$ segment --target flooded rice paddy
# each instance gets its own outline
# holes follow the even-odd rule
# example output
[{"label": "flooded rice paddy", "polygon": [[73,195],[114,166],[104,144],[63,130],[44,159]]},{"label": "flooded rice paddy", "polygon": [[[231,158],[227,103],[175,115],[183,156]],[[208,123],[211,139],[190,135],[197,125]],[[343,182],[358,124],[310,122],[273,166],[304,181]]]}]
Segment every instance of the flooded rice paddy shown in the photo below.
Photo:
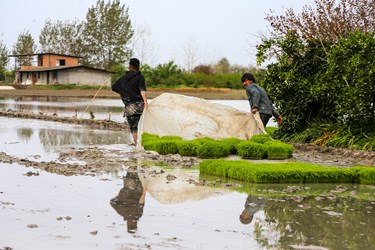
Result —
[{"label": "flooded rice paddy", "polygon": [[[170,166],[160,166],[163,158],[154,153],[137,151],[131,144],[130,133],[122,131],[93,130],[84,126],[37,120],[0,117],[0,149],[3,154],[0,163],[0,249],[316,249],[375,249],[375,186],[341,184],[312,184],[300,185],[250,184],[198,175],[199,171],[194,166],[199,160],[182,159],[174,156],[169,158]],[[93,102],[71,98],[50,100],[44,99],[0,100],[0,109],[8,109],[49,113],[55,113],[60,116],[80,115],[90,102],[91,110],[98,119],[106,119],[110,113],[114,121],[122,122],[122,105],[116,100],[97,100]],[[42,167],[54,163],[58,164],[61,168],[75,164],[82,168],[89,163],[89,168],[85,168],[85,174],[67,174]],[[238,101],[222,101],[228,105],[247,110],[249,103]]]}]

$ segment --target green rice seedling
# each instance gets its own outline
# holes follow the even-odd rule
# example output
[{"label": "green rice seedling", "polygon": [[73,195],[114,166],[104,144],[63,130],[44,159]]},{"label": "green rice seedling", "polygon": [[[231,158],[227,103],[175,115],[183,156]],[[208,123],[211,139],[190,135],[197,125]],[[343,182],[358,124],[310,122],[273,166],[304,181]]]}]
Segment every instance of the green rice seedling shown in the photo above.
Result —
[{"label": "green rice seedling", "polygon": [[145,141],[147,142],[142,141],[142,145],[145,150],[153,151],[157,151],[156,150],[157,141]]},{"label": "green rice seedling", "polygon": [[263,144],[268,141],[272,140],[270,136],[267,134],[258,134],[253,136],[249,139],[250,141],[258,143]]},{"label": "green rice seedling", "polygon": [[262,159],[267,158],[267,147],[268,146],[248,140],[247,141],[243,141],[238,144],[237,143],[236,149],[237,147],[237,154],[242,157],[245,158]]},{"label": "green rice seedling", "polygon": [[375,184],[375,168],[373,167],[369,167],[357,166],[353,168],[353,171],[356,171],[358,175],[358,183],[364,184],[368,184],[372,185]]},{"label": "green rice seedling", "polygon": [[224,144],[218,141],[209,141],[209,140],[199,145],[196,151],[196,155],[199,157],[204,158],[214,158],[227,157],[229,154],[230,156],[230,151],[228,147],[224,146]]},{"label": "green rice seedling", "polygon": [[350,183],[375,184],[375,168],[371,167],[339,168],[337,167],[327,167],[315,164],[297,162],[271,163],[253,163],[242,160],[233,161],[227,160],[205,160],[199,163],[199,167],[200,173],[212,175],[244,181],[256,183]]},{"label": "green rice seedling", "polygon": [[197,148],[202,144],[200,142],[193,140],[190,140],[186,141],[182,141],[178,142],[178,151],[180,155],[185,156],[196,156],[196,152]]},{"label": "green rice seedling", "polygon": [[157,135],[148,133],[144,132],[146,133],[142,133],[141,137],[142,141],[142,146],[143,144],[144,143],[150,141],[158,140],[161,138]]},{"label": "green rice seedling", "polygon": [[222,139],[218,141],[224,144],[222,145],[229,148],[227,149],[231,152],[229,153],[234,155],[237,154],[237,150],[236,146],[241,142],[243,141],[243,140],[236,138],[224,138],[226,139]]},{"label": "green rice seedling", "polygon": [[294,152],[294,148],[293,146],[282,142],[277,140],[270,140],[272,141],[267,141],[264,145],[268,146],[267,147],[267,153],[268,159],[286,159],[291,157],[293,152]]},{"label": "green rice seedling", "polygon": [[178,153],[178,143],[182,140],[174,139],[175,140],[169,139],[161,139],[157,141],[152,142],[154,143],[154,148],[158,153],[163,155],[168,154],[174,154]]},{"label": "green rice seedling", "polygon": [[265,129],[268,135],[272,137],[273,133],[277,130],[279,129],[276,127],[266,127]]},{"label": "green rice seedling", "polygon": [[179,136],[167,135],[169,136],[163,136],[159,139],[166,140],[181,140],[183,139]]}]

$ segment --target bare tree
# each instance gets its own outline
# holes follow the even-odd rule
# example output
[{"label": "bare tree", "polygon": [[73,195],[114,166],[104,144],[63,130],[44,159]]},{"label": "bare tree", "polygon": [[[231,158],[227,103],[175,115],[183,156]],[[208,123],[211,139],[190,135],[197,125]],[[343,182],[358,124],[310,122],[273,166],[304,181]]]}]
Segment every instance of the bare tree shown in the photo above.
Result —
[{"label": "bare tree", "polygon": [[156,63],[157,61],[157,50],[153,43],[151,39],[152,33],[150,28],[145,24],[138,26],[135,28],[135,32],[132,40],[133,54],[136,57],[144,64],[152,65]]},{"label": "bare tree", "polygon": [[186,43],[184,49],[184,55],[185,67],[188,72],[190,72],[193,70],[194,66],[197,62],[198,55],[197,54],[197,50],[198,52],[197,46],[195,42],[191,37]]},{"label": "bare tree", "polygon": [[290,30],[295,30],[299,36],[305,40],[315,39],[336,41],[340,38],[346,36],[353,31],[358,30],[364,32],[375,32],[375,0],[314,0],[315,4],[315,8],[309,5],[305,5],[299,14],[295,12],[292,8],[288,8],[283,15],[276,15],[274,11],[271,11],[265,18],[273,29],[271,33],[272,37],[283,37],[287,35]]}]

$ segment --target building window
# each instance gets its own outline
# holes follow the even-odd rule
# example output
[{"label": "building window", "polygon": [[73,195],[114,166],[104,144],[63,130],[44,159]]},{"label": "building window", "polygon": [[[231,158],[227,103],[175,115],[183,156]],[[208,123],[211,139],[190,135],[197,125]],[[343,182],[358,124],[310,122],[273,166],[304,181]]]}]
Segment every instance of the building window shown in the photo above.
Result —
[{"label": "building window", "polygon": [[65,66],[66,64],[65,59],[57,59],[56,62],[56,66]]}]

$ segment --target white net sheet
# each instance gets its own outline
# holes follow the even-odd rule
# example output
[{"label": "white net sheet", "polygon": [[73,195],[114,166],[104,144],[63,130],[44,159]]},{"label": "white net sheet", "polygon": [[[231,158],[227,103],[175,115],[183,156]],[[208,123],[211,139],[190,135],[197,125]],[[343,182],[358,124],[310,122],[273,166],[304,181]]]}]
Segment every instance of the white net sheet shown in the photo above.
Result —
[{"label": "white net sheet", "polygon": [[140,135],[145,132],[161,136],[170,135],[174,135],[179,136],[186,140],[204,137],[209,137],[215,139],[231,138],[248,139],[257,134],[264,134],[266,133],[258,113],[254,115],[250,112],[241,111],[232,107],[220,104],[214,103],[204,99],[177,94],[163,93],[152,100],[143,113],[140,121],[138,130]]}]

